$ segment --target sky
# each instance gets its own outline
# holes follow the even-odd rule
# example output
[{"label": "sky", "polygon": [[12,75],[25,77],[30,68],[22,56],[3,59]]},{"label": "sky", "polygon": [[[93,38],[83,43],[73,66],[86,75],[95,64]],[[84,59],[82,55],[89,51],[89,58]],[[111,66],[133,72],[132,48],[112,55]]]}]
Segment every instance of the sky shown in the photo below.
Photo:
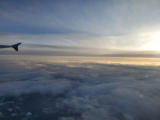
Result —
[{"label": "sky", "polygon": [[9,44],[17,42],[23,42],[23,44],[55,45],[58,46],[80,47],[93,48],[113,49],[124,50],[160,50],[159,44],[160,44],[160,0],[24,0],[0,0],[0,44]]}]

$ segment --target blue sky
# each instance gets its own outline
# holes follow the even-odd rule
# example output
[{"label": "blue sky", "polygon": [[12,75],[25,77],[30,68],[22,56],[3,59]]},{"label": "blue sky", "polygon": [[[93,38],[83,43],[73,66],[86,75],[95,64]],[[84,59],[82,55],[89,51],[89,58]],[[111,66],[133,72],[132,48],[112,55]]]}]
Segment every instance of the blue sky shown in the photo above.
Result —
[{"label": "blue sky", "polygon": [[25,1],[19,0],[0,0],[0,40],[1,44],[6,43],[21,41],[25,44],[26,43],[57,45],[68,46],[92,47],[95,48],[119,49],[134,50],[159,50],[157,45],[155,48],[154,45],[160,43],[159,39],[160,25],[160,10],[159,6],[160,4],[159,0],[106,0],[41,0],[29,0]]}]

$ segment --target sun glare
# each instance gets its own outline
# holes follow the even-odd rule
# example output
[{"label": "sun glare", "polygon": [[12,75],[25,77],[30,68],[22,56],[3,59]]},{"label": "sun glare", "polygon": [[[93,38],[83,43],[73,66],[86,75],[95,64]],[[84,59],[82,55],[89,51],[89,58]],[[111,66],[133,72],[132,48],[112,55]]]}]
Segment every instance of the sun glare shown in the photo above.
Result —
[{"label": "sun glare", "polygon": [[152,50],[160,51],[160,31],[156,32],[152,32],[147,35],[148,42],[147,47],[147,49]]}]

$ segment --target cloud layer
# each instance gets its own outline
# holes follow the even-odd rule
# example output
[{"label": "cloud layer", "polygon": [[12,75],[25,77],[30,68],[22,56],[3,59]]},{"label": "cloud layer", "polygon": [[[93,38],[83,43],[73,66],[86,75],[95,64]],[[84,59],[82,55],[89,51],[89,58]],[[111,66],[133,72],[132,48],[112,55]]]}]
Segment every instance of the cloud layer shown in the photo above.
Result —
[{"label": "cloud layer", "polygon": [[159,67],[150,67],[110,65],[95,64],[91,63],[75,64],[56,64],[44,62],[23,61],[19,61],[1,60],[0,63],[1,68],[0,71],[0,113],[4,115],[0,115],[4,120],[12,118],[13,119],[37,119],[39,120],[44,119],[67,120],[159,120],[160,118],[159,112],[160,108],[160,96],[159,92],[160,90],[159,86],[160,82]]}]

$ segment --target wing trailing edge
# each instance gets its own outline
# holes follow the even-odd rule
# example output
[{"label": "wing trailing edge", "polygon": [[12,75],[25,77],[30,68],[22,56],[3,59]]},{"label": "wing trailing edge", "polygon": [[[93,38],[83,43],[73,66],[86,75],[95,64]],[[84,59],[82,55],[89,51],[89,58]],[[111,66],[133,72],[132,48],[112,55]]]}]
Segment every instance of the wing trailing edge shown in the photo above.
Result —
[{"label": "wing trailing edge", "polygon": [[14,50],[18,52],[19,48],[18,50],[19,45],[21,45],[21,43],[16,43],[18,44],[12,45],[12,48],[14,48]]}]

